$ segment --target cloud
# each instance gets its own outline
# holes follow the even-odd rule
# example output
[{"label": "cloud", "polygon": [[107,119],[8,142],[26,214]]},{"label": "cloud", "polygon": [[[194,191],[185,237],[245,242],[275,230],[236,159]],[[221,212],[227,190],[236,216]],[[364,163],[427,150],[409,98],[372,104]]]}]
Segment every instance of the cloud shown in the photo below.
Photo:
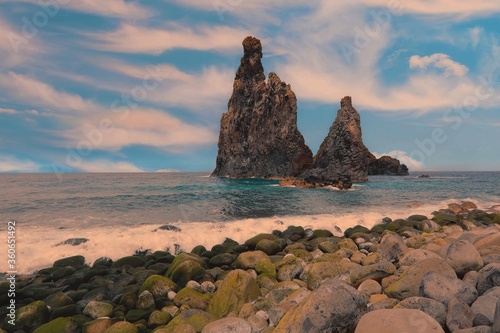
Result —
[{"label": "cloud", "polygon": [[17,110],[12,109],[8,108],[0,108],[0,114],[14,114],[18,113]]},{"label": "cloud", "polygon": [[87,161],[83,160],[82,162],[77,165],[77,167],[80,171],[93,173],[102,172],[143,172],[145,171],[131,163],[124,161],[109,161],[105,160]]},{"label": "cloud", "polygon": [[100,50],[128,53],[142,53],[158,55],[168,50],[177,49],[188,49],[193,50],[222,52],[235,51],[241,49],[241,42],[244,37],[248,35],[249,31],[245,29],[239,29],[226,26],[197,26],[195,29],[173,24],[167,29],[153,28],[129,24],[122,24],[117,30],[110,32],[89,33],[83,34],[91,39],[90,46]]},{"label": "cloud", "polygon": [[55,11],[57,7],[57,13],[60,8],[74,11],[108,17],[135,20],[148,18],[152,16],[152,11],[143,7],[142,7],[135,2],[122,0],[108,0],[104,3],[98,0],[59,1],[55,0],[50,1],[30,0],[7,0],[6,2],[20,3],[21,2],[39,5],[43,4],[40,9],[46,6],[48,10]]},{"label": "cloud", "polygon": [[431,66],[441,69],[444,69],[446,76],[463,76],[468,73],[468,68],[464,65],[452,60],[449,55],[441,53],[436,53],[429,56],[420,57],[419,55],[414,55],[410,58],[409,63],[409,68],[420,68],[425,69]]},{"label": "cloud", "polygon": [[19,173],[38,172],[40,168],[38,165],[30,160],[22,160],[12,156],[4,155],[0,155],[0,172],[14,172]]},{"label": "cloud", "polygon": [[481,35],[483,32],[483,28],[479,27],[475,27],[470,29],[469,30],[469,31],[471,42],[474,48],[478,45],[480,41]]},{"label": "cloud", "polygon": [[7,91],[10,100],[14,99],[24,104],[39,107],[43,107],[60,111],[84,111],[91,112],[99,108],[94,102],[84,100],[80,95],[65,92],[57,90],[49,84],[28,76],[10,71],[5,74],[0,73],[0,86],[5,94]]},{"label": "cloud", "polygon": [[374,152],[373,154],[378,158],[382,156],[389,156],[398,159],[401,163],[406,165],[409,169],[411,171],[417,171],[422,170],[426,167],[423,163],[412,158],[404,151],[399,150],[396,150],[385,153],[379,154]]},{"label": "cloud", "polygon": [[[136,109],[117,113],[111,111],[85,119],[79,127],[57,133],[64,138],[64,144],[73,147],[88,147],[83,149],[117,151],[125,147],[136,145],[142,145],[163,148],[169,151],[183,151],[195,146],[211,144],[217,141],[217,137],[214,132],[204,126],[188,124],[162,111],[151,109]],[[106,123],[105,127],[100,125]]]},{"label": "cloud", "polygon": [[0,59],[0,69],[9,69],[21,66],[24,66],[35,59],[38,54],[42,52],[43,48],[40,43],[36,40],[24,37],[23,36],[21,29],[17,30],[15,29],[0,17],[0,51],[2,55]]}]

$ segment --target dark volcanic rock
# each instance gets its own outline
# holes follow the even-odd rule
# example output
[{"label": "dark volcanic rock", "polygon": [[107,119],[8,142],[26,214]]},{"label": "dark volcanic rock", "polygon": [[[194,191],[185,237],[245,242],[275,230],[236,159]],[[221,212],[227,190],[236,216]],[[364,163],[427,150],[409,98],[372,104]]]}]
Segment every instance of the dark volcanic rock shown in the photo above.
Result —
[{"label": "dark volcanic rock", "polygon": [[353,181],[367,181],[369,159],[370,153],[363,143],[360,122],[360,115],[352,105],[351,97],[347,96],[341,100],[341,108],[338,110],[336,119],[330,128],[329,132],[320,147],[313,161],[312,169],[307,172],[303,177],[305,179],[317,178],[321,181],[328,180],[335,180],[342,176],[350,176]]},{"label": "dark volcanic rock", "polygon": [[389,156],[383,156],[378,159],[372,154],[370,152],[368,170],[368,175],[392,175],[390,176],[398,175],[396,176],[403,175],[408,175],[408,169],[405,164],[401,164],[399,160],[396,159]]},{"label": "dark volcanic rock", "polygon": [[296,97],[290,86],[285,83],[274,73],[270,73],[266,83],[264,71],[261,61],[262,55],[262,47],[259,39],[252,37],[247,37],[243,42],[244,54],[233,85],[233,93],[228,104],[228,111],[222,115],[216,166],[212,176],[274,178],[297,176],[312,164],[312,155],[297,127],[297,102]]}]

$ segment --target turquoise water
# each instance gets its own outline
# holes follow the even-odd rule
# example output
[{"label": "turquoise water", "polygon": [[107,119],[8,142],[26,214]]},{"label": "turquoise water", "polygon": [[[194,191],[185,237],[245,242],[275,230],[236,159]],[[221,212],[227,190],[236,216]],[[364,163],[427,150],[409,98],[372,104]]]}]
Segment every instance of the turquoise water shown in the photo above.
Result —
[{"label": "turquoise water", "polygon": [[483,202],[500,202],[500,172],[433,172],[430,178],[420,179],[414,175],[402,177],[372,176],[369,182],[355,184],[352,191],[338,191],[330,188],[318,189],[302,189],[277,186],[279,182],[271,180],[245,179],[238,180],[214,178],[202,173],[147,173],[125,174],[64,174],[61,182],[52,174],[0,174],[0,185],[4,191],[0,204],[0,218],[4,220],[15,219],[27,224],[48,225],[59,222],[93,224],[119,223],[130,225],[137,223],[165,223],[181,221],[213,222],[276,216],[352,213],[360,210],[400,208],[416,203],[426,205],[449,199],[463,199],[470,198]]},{"label": "turquoise water", "polygon": [[[259,232],[271,232],[275,229],[283,230],[290,225],[301,225],[305,227],[327,229],[339,235],[348,227],[359,224],[369,227],[381,221],[384,216],[395,218],[406,217],[412,214],[424,214],[428,216],[435,210],[446,207],[448,203],[471,200],[483,209],[500,204],[500,172],[433,172],[430,178],[419,179],[416,174],[404,177],[371,176],[369,182],[355,184],[352,190],[340,191],[333,188],[305,189],[279,186],[277,181],[252,179],[235,180],[212,178],[205,173],[73,174],[63,174],[61,181],[53,174],[0,174],[2,194],[0,201],[0,232],[7,232],[7,221],[16,220],[17,270],[21,273],[29,273],[52,264],[56,259],[82,253],[90,264],[99,257],[105,256],[115,259],[132,254],[137,250],[189,250],[200,244],[209,248],[229,237],[241,243]],[[88,241],[77,246],[59,244],[71,238],[84,238]],[[178,227],[178,232],[157,229],[166,223]],[[6,260],[0,260],[0,272],[6,271]]]}]

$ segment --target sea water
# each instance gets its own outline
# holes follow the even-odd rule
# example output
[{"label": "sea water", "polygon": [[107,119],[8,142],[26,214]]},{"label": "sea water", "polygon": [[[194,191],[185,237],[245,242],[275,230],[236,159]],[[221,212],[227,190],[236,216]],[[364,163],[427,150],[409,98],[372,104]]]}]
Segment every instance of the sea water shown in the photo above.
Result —
[{"label": "sea water", "polygon": [[[290,225],[328,229],[339,235],[347,228],[358,224],[370,227],[380,222],[383,217],[403,218],[413,214],[431,215],[433,211],[446,207],[448,203],[470,200],[483,209],[500,204],[500,172],[431,172],[429,178],[417,178],[418,174],[403,177],[371,176],[368,182],[354,184],[352,190],[340,191],[334,188],[306,189],[282,187],[275,180],[213,178],[207,173],[120,173],[96,174],[0,174],[0,231],[7,237],[7,221],[16,221],[17,267],[19,273],[29,273],[51,265],[56,259],[78,254],[84,255],[89,264],[103,255],[114,259],[133,254],[137,250],[151,250],[188,251],[200,244],[209,248],[229,237],[241,243],[257,233],[284,229]],[[87,242],[77,245],[57,245],[71,238],[87,238]],[[157,229],[166,224],[176,226],[180,231]],[[0,259],[0,272],[7,271],[5,259]]]}]

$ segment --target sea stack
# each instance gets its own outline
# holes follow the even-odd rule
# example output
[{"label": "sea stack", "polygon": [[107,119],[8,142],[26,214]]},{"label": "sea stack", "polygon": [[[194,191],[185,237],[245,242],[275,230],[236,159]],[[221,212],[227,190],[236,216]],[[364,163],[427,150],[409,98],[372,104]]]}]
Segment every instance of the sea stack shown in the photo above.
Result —
[{"label": "sea stack", "polygon": [[322,180],[333,180],[337,179],[341,176],[349,176],[352,181],[367,181],[369,158],[371,154],[362,142],[362,134],[360,122],[360,115],[352,105],[351,96],[346,96],[341,101],[341,108],[337,111],[337,116],[327,135],[314,158],[312,168],[304,176],[305,180],[315,178]]},{"label": "sea stack", "polygon": [[261,61],[262,55],[262,48],[260,40],[251,36],[244,38],[243,45],[244,53],[233,84],[233,92],[228,104],[228,111],[222,115],[218,145],[218,153],[215,169],[211,176],[242,178],[256,177],[261,178],[274,178],[295,177],[300,175],[312,165],[312,152],[306,145],[303,137],[297,127],[297,102],[296,97],[290,86],[284,82],[274,73],[270,73],[267,82]]}]

